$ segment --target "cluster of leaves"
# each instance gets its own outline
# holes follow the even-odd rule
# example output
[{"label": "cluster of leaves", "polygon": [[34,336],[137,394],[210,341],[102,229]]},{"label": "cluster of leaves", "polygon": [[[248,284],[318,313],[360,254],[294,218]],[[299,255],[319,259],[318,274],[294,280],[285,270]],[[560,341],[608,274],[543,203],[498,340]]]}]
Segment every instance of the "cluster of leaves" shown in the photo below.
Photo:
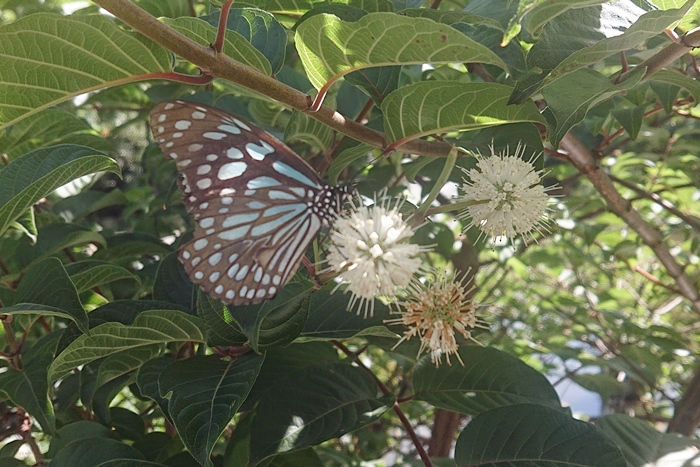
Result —
[{"label": "cluster of leaves", "polygon": [[[611,414],[591,424],[573,418],[546,377],[558,374],[600,395],[608,410],[668,422],[697,364],[696,311],[680,296],[672,274],[627,223],[606,210],[605,196],[555,150],[566,136],[598,151],[611,179],[692,277],[697,277],[699,160],[693,152],[698,132],[694,102],[700,101],[694,67],[660,70],[647,77],[643,65],[616,81],[621,55],[636,65],[668,44],[661,31],[678,21],[681,32],[693,27],[698,12],[692,1],[634,2],[464,0],[424,6],[424,1],[380,0],[236,2],[228,17],[222,54],[266,76],[273,96],[312,94],[349,120],[363,124],[355,140],[333,130],[323,111],[310,115],[250,89],[249,83],[214,79],[201,89],[177,81],[172,71],[196,76],[199,63],[173,59],[170,49],[146,38],[148,14],[163,17],[161,23],[206,47],[217,38],[218,7],[203,2],[140,0],[142,22],[119,14],[125,1],[98,1],[73,15],[61,15],[61,1],[2,1],[0,88],[0,154],[0,303],[5,333],[0,388],[3,400],[0,465],[25,465],[24,445],[37,460],[59,465],[348,465],[392,453],[398,461],[431,463],[414,429],[440,408],[471,417],[459,434],[449,466],[528,462],[546,465],[642,465],[699,445],[692,439],[660,433],[639,419]],[[426,195],[444,170],[444,140],[476,152],[528,144],[527,157],[549,144],[548,174],[562,188],[554,212],[559,226],[533,244],[498,249],[462,235],[451,214],[441,214],[417,232],[415,242],[436,247],[429,259],[436,268],[476,271],[477,299],[491,304],[485,317],[492,332],[478,337],[487,347],[463,345],[460,365],[435,367],[427,357],[416,361],[417,343],[410,341],[391,351],[401,330],[384,326],[390,310],[378,302],[372,319],[346,312],[348,297],[329,285],[318,290],[303,271],[272,302],[233,309],[209,299],[188,281],[174,254],[193,227],[174,189],[175,170],[152,142],[145,118],[155,102],[182,97],[214,105],[263,126],[288,143],[334,182],[356,175],[357,191],[370,197],[382,187],[397,195],[409,185]],[[394,147],[415,148],[378,159],[377,131]],[[447,178],[457,184],[474,159],[464,156]],[[98,7],[114,8],[115,20],[98,13]],[[440,194],[435,202],[447,207],[451,200]]]}]

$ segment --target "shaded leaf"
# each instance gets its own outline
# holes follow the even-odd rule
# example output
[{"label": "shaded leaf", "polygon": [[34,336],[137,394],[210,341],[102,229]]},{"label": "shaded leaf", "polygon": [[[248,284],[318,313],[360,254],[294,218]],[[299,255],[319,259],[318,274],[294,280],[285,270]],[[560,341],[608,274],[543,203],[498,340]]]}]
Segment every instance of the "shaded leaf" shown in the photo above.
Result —
[{"label": "shaded leaf", "polygon": [[53,147],[40,148],[14,160],[0,171],[0,234],[26,210],[30,209],[32,205],[59,187],[79,177],[100,171],[109,171],[120,175],[119,167],[114,160],[90,148],[76,145],[58,145]]},{"label": "shaded leaf", "polygon": [[39,422],[43,431],[52,434],[55,430],[55,420],[53,408],[48,392],[47,375],[48,368],[53,358],[53,354],[60,332],[55,332],[42,337],[28,349],[22,351],[22,369],[17,369],[7,366],[0,375],[0,391],[5,394],[15,404],[21,407]]},{"label": "shaded leaf", "polygon": [[51,366],[49,373],[49,380],[54,381],[63,376],[73,368],[122,351],[158,344],[164,345],[171,342],[181,342],[190,341],[203,343],[205,339],[201,331],[201,319],[183,313],[170,310],[149,310],[138,315],[133,324],[129,326],[118,323],[108,323],[102,324],[92,329],[89,336],[80,336],[75,340],[60,354],[56,358]]},{"label": "shaded leaf", "polygon": [[593,70],[585,68],[568,75],[566,79],[557,80],[542,90],[544,96],[552,113],[553,120],[548,138],[552,145],[556,147],[567,132],[576,124],[582,121],[590,107],[612,96],[636,85],[644,74],[645,69],[638,68],[626,81],[617,85],[611,82],[609,78]]},{"label": "shaded leaf", "polygon": [[576,420],[556,410],[539,405],[527,404],[519,404],[490,410],[474,417],[460,435],[455,446],[455,461],[458,466],[485,466],[509,465],[626,467],[626,463],[619,449],[591,424]]},{"label": "shaded leaf", "polygon": [[3,314],[45,314],[58,316],[72,320],[83,333],[88,331],[88,317],[81,303],[76,290],[61,262],[55,258],[48,258],[31,267],[22,279],[17,290],[17,299],[18,303],[10,307],[1,308]]},{"label": "shaded leaf", "polygon": [[[257,50],[242,35],[235,31],[228,30],[225,37],[222,53],[238,61],[254,68],[268,75],[272,74],[271,65],[264,55]],[[163,22],[174,29],[198,43],[207,47],[214,42],[216,38],[216,28],[200,18],[184,17],[174,19],[164,18]]]},{"label": "shaded leaf", "polygon": [[100,465],[104,462],[110,462],[116,459],[124,459],[143,460],[143,456],[134,448],[119,441],[107,438],[94,438],[82,439],[70,442],[57,452],[56,456],[51,461],[54,465],[65,466],[83,467]]},{"label": "shaded leaf", "polygon": [[210,455],[215,443],[248,394],[260,370],[263,360],[262,356],[249,353],[231,361],[225,361],[213,356],[199,356],[177,361],[165,368],[159,376],[160,395],[169,399],[168,410],[182,440],[192,454],[202,465],[211,466]]},{"label": "shaded leaf", "polygon": [[377,388],[374,380],[367,372],[343,363],[306,367],[289,378],[279,382],[278,386],[270,389],[259,403],[251,429],[251,463],[256,463],[265,458],[277,453],[300,449],[318,444],[329,439],[338,437],[368,424],[375,420],[393,405],[393,396],[385,397],[377,397]]},{"label": "shaded leaf", "polygon": [[513,356],[492,348],[473,345],[459,348],[459,354],[464,364],[463,368],[458,362],[452,365],[436,367],[428,355],[423,357],[416,366],[413,377],[413,383],[416,399],[423,400],[441,408],[474,415],[499,407],[522,403],[532,403],[555,408],[560,408],[559,399],[554,389],[544,376]]},{"label": "shaded leaf", "polygon": [[[235,31],[244,38],[267,59],[271,66],[271,74],[274,75],[278,73],[284,64],[287,44],[287,34],[285,29],[269,12],[256,8],[232,8],[229,12],[226,25],[227,31]],[[216,12],[201,18],[213,26],[217,27],[221,12]]]},{"label": "shaded leaf", "polygon": [[127,279],[134,280],[140,283],[140,279],[125,268],[101,261],[90,260],[67,264],[65,268],[76,288],[79,293],[100,285],[119,280]]},{"label": "shaded leaf", "polygon": [[56,108],[49,108],[21,120],[7,129],[6,135],[0,137],[0,153],[5,153],[12,160],[37,148],[62,144],[72,144],[90,147],[99,152],[108,151],[113,147],[101,135],[83,120],[72,113]]},{"label": "shaded leaf", "polygon": [[294,110],[292,116],[285,129],[284,140],[286,143],[299,141],[305,143],[311,147],[314,152],[322,152],[330,148],[333,141],[333,130],[329,127],[301,112]]},{"label": "shaded leaf", "polygon": [[700,441],[674,433],[663,433],[658,431],[645,421],[620,414],[613,414],[599,418],[596,422],[596,427],[620,448],[629,465],[654,465],[658,466],[669,465],[696,465],[700,446]]}]

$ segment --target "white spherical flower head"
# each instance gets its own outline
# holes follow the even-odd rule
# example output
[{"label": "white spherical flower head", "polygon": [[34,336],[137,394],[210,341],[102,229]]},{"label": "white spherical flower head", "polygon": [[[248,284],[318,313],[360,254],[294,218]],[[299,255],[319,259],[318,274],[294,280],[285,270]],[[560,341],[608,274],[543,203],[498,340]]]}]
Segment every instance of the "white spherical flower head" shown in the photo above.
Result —
[{"label": "white spherical flower head", "polygon": [[402,203],[398,203],[392,207],[389,201],[369,207],[353,205],[353,209],[335,220],[331,234],[332,245],[327,260],[332,269],[338,272],[341,283],[347,284],[346,290],[353,294],[347,309],[352,309],[358,304],[358,315],[362,310],[365,316],[373,314],[374,298],[379,295],[394,296],[399,288],[406,288],[423,264],[418,255],[426,249],[418,245],[406,242],[415,234],[413,228],[407,224],[399,210]]},{"label": "white spherical flower head", "polygon": [[497,155],[491,146],[491,155],[487,157],[478,156],[477,169],[464,170],[470,180],[464,179],[462,201],[473,201],[459,217],[472,219],[466,228],[476,226],[485,234],[495,236],[505,236],[512,240],[519,235],[547,230],[545,225],[547,204],[549,196],[547,192],[554,187],[544,188],[541,183],[542,170],[537,171],[532,162],[535,155],[528,161],[521,159],[526,147],[519,144],[513,155],[506,155],[507,151]]}]

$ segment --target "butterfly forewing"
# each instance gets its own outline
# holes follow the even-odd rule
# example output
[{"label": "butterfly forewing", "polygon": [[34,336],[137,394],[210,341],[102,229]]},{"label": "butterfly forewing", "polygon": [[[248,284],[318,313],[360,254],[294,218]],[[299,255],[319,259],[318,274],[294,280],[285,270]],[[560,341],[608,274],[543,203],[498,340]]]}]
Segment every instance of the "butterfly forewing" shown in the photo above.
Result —
[{"label": "butterfly forewing", "polygon": [[309,244],[323,225],[331,222],[340,210],[348,191],[345,187],[333,188],[326,186],[311,167],[288,147],[254,125],[208,106],[180,101],[172,101],[157,105],[152,112],[150,121],[153,132],[165,155],[175,160],[177,168],[181,175],[180,184],[186,209],[196,220],[194,238],[180,250],[180,259],[189,277],[210,295],[232,305],[256,303],[273,298],[295,271]]}]

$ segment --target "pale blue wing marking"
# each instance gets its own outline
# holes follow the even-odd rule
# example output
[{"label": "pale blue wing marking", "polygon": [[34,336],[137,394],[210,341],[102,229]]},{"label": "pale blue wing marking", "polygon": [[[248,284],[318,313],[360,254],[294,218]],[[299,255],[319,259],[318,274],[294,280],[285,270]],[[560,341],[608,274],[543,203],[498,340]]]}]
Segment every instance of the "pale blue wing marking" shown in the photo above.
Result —
[{"label": "pale blue wing marking", "polygon": [[282,162],[276,161],[272,163],[273,169],[279,173],[295,180],[308,186],[315,188],[320,188],[320,185],[316,182],[313,181],[299,171]]},{"label": "pale blue wing marking", "polygon": [[265,176],[261,176],[254,179],[248,180],[247,187],[250,189],[258,189],[279,186],[282,184],[277,180],[271,177]]}]

